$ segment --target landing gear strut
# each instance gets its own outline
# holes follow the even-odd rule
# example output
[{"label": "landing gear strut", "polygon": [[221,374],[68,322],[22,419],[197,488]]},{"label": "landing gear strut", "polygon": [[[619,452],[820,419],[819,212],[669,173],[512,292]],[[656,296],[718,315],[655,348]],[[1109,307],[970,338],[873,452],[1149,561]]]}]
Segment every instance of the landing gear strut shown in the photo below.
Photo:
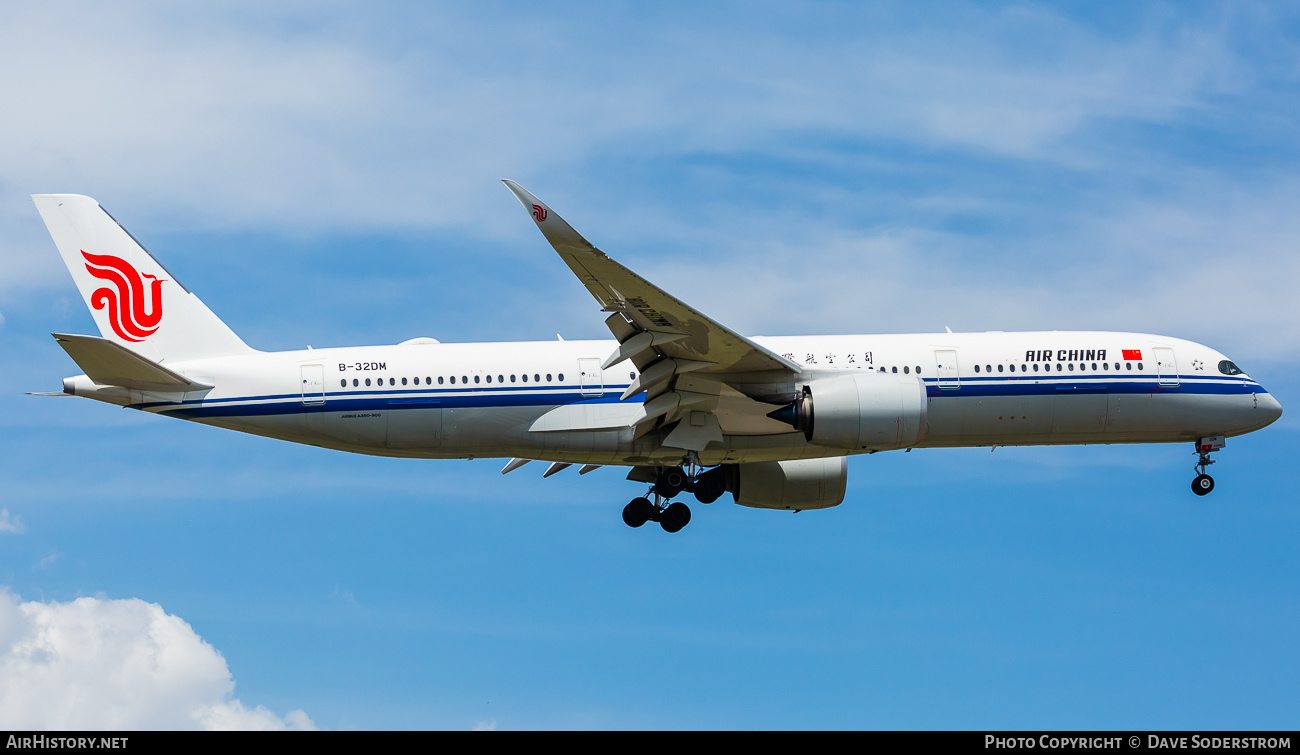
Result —
[{"label": "landing gear strut", "polygon": [[689,491],[702,503],[708,504],[718,499],[726,490],[726,482],[722,466],[702,472],[695,452],[689,452],[682,465],[662,469],[646,495],[634,499],[626,505],[623,511],[623,520],[630,527],[640,527],[648,521],[657,521],[666,532],[677,532],[687,525],[691,518],[691,510],[684,502],[668,502],[683,491]]},{"label": "landing gear strut", "polygon": [[1214,479],[1206,473],[1206,467],[1216,462],[1209,458],[1209,454],[1225,447],[1225,438],[1221,436],[1210,436],[1196,441],[1196,452],[1198,456],[1198,461],[1196,465],[1197,475],[1192,482],[1191,486],[1194,493],[1199,496],[1208,495],[1214,488]]}]

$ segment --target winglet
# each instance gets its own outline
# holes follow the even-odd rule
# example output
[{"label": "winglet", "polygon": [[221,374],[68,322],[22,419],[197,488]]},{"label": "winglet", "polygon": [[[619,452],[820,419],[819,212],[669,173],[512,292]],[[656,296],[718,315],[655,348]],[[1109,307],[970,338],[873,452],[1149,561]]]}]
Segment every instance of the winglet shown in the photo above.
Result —
[{"label": "winglet", "polygon": [[546,239],[560,251],[595,253],[602,257],[607,256],[597,249],[540,199],[515,182],[507,179],[501,179],[506,186],[529,212]]}]

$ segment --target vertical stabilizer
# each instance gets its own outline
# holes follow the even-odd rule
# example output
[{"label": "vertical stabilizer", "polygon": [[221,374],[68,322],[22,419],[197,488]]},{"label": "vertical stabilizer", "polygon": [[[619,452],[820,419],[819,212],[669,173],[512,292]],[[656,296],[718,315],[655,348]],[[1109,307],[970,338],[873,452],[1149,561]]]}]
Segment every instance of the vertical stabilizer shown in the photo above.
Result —
[{"label": "vertical stabilizer", "polygon": [[103,337],[156,362],[175,361],[248,353],[253,351],[195,295],[174,277],[91,197],[68,194],[51,194],[32,197],[63,259],[85,301]]}]

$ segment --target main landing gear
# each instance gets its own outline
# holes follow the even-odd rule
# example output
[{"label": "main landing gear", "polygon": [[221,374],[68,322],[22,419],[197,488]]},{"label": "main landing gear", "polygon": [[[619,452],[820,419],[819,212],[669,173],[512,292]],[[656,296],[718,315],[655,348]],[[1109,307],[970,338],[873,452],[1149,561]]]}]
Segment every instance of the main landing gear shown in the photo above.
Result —
[{"label": "main landing gear", "polygon": [[692,492],[699,502],[707,504],[716,500],[727,490],[722,468],[718,467],[701,473],[698,464],[692,453],[688,458],[685,466],[670,467],[662,470],[646,496],[635,498],[624,507],[623,520],[630,527],[640,527],[648,521],[657,521],[666,532],[674,533],[682,529],[691,521],[691,509],[681,501],[669,502],[672,498],[684,491]]},{"label": "main landing gear", "polygon": [[1205,472],[1207,466],[1216,462],[1209,458],[1209,454],[1224,447],[1226,443],[1224,436],[1210,436],[1199,440],[1196,444],[1196,452],[1198,456],[1198,461],[1196,465],[1197,475],[1191,483],[1192,490],[1197,496],[1204,496],[1211,492],[1215,484],[1213,478]]}]

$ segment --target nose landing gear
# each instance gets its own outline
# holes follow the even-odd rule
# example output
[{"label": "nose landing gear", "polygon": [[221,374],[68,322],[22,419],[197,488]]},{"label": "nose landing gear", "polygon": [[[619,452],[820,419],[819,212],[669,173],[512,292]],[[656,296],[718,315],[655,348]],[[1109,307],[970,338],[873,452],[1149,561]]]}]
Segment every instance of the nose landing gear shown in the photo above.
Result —
[{"label": "nose landing gear", "polygon": [[1206,473],[1206,467],[1216,462],[1209,458],[1209,454],[1224,447],[1226,443],[1224,436],[1211,436],[1199,439],[1196,444],[1196,452],[1198,456],[1198,461],[1196,465],[1197,475],[1191,483],[1192,491],[1199,496],[1205,496],[1213,490],[1215,484],[1213,478]]}]

